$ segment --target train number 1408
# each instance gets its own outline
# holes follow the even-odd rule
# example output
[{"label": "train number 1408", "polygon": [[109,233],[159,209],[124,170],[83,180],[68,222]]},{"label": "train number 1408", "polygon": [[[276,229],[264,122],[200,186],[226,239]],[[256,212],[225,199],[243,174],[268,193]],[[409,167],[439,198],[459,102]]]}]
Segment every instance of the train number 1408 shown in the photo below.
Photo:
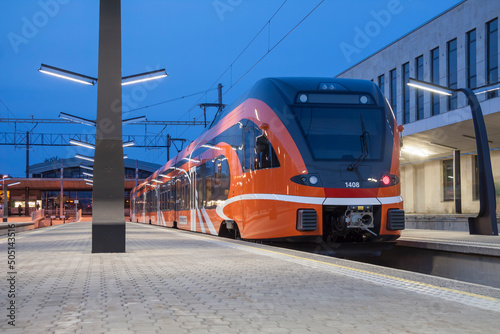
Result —
[{"label": "train number 1408", "polygon": [[347,188],[359,188],[360,186],[360,182],[345,182],[346,189]]}]

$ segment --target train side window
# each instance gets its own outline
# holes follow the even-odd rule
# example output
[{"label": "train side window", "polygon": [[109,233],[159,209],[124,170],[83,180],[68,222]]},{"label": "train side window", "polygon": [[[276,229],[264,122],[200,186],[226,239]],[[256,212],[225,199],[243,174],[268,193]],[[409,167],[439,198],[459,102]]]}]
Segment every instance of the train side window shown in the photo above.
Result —
[{"label": "train side window", "polygon": [[256,142],[255,147],[255,160],[254,169],[258,170],[259,169],[273,168],[280,167],[280,164],[275,151],[264,132],[262,130],[262,134],[256,137],[255,142]]},{"label": "train side window", "polygon": [[248,127],[244,128],[244,141],[243,145],[244,153],[244,171],[249,171],[253,169],[252,166],[253,168],[254,150],[255,152],[254,143],[255,143],[253,135],[253,128],[246,128]]}]

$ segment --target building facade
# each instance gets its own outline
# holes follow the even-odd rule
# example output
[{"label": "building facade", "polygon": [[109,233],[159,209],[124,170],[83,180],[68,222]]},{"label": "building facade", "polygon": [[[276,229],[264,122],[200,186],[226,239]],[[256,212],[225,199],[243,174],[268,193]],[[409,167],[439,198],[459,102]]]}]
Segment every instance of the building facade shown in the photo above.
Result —
[{"label": "building facade", "polygon": [[[38,208],[43,209],[48,213],[58,216],[60,215],[61,199],[64,212],[73,212],[81,209],[83,214],[92,214],[92,163],[75,158],[48,161],[30,166],[30,178],[16,178],[10,179],[9,183],[20,182],[7,189],[7,201],[9,209],[9,215],[18,215],[20,210],[22,215],[28,216],[33,211]],[[135,185],[143,181],[161,166],[156,164],[130,159],[125,159],[125,178],[124,203],[126,214],[130,206],[130,192]],[[5,196],[2,189],[2,198]]]},{"label": "building facade", "polygon": [[[500,1],[480,0],[467,0],[459,4],[340,74],[338,78],[354,78],[371,80],[380,87],[392,107],[398,123],[404,125],[401,159],[401,183],[406,212],[428,214],[477,213],[479,206],[478,168],[475,135],[470,108],[464,94],[458,93],[449,97],[416,89],[407,85],[409,77],[452,88],[474,88],[498,82]],[[497,212],[500,212],[500,99],[498,91],[477,95],[483,111],[487,130],[497,197]]]}]

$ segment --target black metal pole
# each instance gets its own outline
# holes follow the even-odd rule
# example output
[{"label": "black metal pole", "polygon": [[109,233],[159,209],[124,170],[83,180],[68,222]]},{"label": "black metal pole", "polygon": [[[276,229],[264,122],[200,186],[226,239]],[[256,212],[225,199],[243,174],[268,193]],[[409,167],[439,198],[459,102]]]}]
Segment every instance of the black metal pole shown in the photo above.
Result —
[{"label": "black metal pole", "polygon": [[496,217],[496,199],[494,182],[487,134],[481,107],[479,102],[476,96],[472,90],[465,88],[461,88],[456,90],[463,92],[466,96],[470,104],[475,132],[478,158],[479,182],[480,209],[477,217],[468,217],[470,234],[493,235],[498,235],[498,229]]},{"label": "black metal pole", "polygon": [[169,134],[167,134],[167,161],[171,160],[170,159],[170,152],[171,142],[171,138]]},{"label": "black metal pole", "polygon": [[29,143],[29,133],[27,130],[26,135],[26,171],[25,169],[26,178],[29,178],[29,148],[30,150]]},{"label": "black metal pole", "polygon": [[453,152],[454,176],[454,191],[455,209],[455,213],[457,214],[461,214],[462,212],[461,189],[461,163],[460,150],[454,150]]}]

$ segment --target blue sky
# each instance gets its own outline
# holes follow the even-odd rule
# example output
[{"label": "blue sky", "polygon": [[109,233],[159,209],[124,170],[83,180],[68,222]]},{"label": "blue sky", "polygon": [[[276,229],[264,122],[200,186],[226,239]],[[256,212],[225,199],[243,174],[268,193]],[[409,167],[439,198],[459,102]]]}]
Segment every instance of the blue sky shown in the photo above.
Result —
[{"label": "blue sky", "polygon": [[[124,118],[146,115],[149,120],[203,120],[203,114],[197,103],[215,102],[217,94],[216,90],[166,103],[159,103],[215,88],[220,81],[224,86],[224,103],[230,103],[252,86],[260,78],[276,76],[334,76],[375,52],[461,1],[457,0],[358,0],[354,1],[320,0],[287,0],[270,22],[269,21],[285,0],[122,0],[122,76],[165,67],[169,77],[153,84],[123,87]],[[97,97],[97,86],[82,85],[42,74],[37,71],[41,63],[96,77],[98,69],[98,28],[99,0],[0,0],[0,118],[58,118],[60,111],[95,120]],[[25,165],[25,147],[0,146],[0,173],[23,177]],[[30,164],[39,163],[50,157],[71,158],[76,153],[92,155],[92,150],[74,147],[51,147],[33,146],[30,155]],[[147,132],[193,140],[203,131],[203,127],[172,126],[167,128],[149,126]],[[162,164],[166,163],[166,149],[125,148],[125,152],[131,158]],[[34,129],[33,133],[95,133],[95,128],[82,125],[57,126],[41,124]],[[0,132],[26,132],[34,127],[30,124],[11,125],[0,122]],[[123,134],[145,134],[144,126],[124,126]],[[314,11],[269,53],[267,52],[320,3],[319,7]],[[236,58],[267,22],[265,29],[235,62]],[[233,66],[217,81],[233,62]],[[156,104],[146,109],[132,110]],[[267,54],[254,68],[256,62]]]}]

